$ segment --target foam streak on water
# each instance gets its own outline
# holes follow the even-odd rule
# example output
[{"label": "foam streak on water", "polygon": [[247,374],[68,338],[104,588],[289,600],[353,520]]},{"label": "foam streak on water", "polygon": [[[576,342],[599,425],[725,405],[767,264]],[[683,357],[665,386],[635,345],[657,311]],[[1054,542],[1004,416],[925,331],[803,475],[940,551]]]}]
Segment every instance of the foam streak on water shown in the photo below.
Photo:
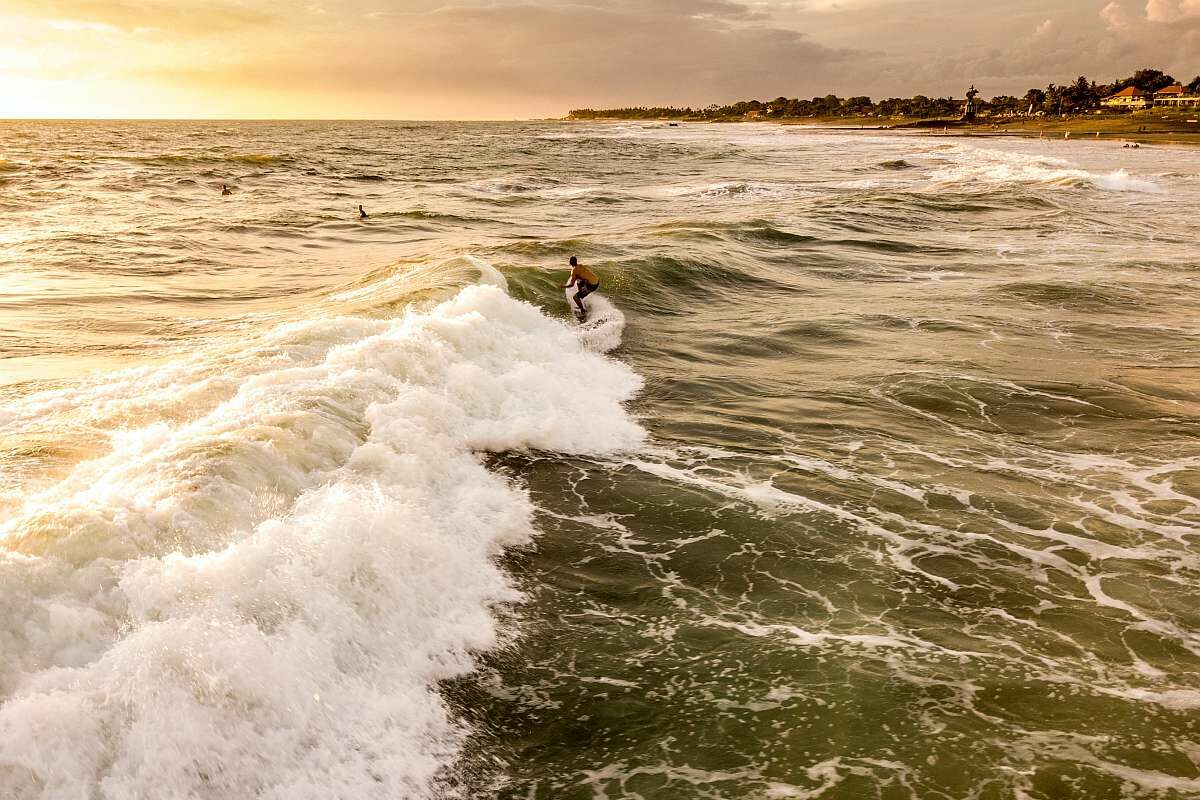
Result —
[{"label": "foam streak on water", "polygon": [[[1191,149],[806,130],[772,125],[272,123],[9,124],[0,145],[0,798],[478,798],[554,800],[759,798],[1036,800],[1200,796],[1200,327],[1200,161]],[[602,277],[585,322],[574,321],[561,290],[573,254]]]}]

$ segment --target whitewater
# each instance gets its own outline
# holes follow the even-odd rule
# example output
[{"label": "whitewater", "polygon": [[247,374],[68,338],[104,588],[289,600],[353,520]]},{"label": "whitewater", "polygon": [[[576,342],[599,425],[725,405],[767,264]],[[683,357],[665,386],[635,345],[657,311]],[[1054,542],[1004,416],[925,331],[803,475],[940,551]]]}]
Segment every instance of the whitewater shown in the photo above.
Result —
[{"label": "whitewater", "polygon": [[[807,130],[768,125],[215,123],[4,123],[0,160],[0,798],[40,798],[929,798],[1193,797],[1200,793],[1200,549],[1199,262],[1200,162],[1191,150]],[[572,319],[560,289],[572,254],[602,275],[586,324]]]},{"label": "whitewater", "polygon": [[[100,412],[88,424],[101,427],[149,414],[175,417],[113,431],[109,449],[48,486],[27,485],[3,526],[5,617],[20,624],[6,631],[4,685],[10,691],[0,716],[5,796],[312,797],[423,794],[461,736],[431,685],[470,669],[472,652],[496,646],[497,630],[491,607],[520,599],[493,561],[502,547],[527,544],[532,533],[528,496],[481,465],[478,453],[522,449],[582,453],[635,448],[643,433],[620,406],[641,384],[631,370],[586,350],[564,325],[507,296],[498,273],[486,271],[493,284],[468,286],[432,309],[385,322],[340,317],[273,328],[258,342],[222,353],[218,370],[197,361],[124,373],[85,389]],[[71,402],[57,391],[32,395],[9,414],[8,427]]]}]

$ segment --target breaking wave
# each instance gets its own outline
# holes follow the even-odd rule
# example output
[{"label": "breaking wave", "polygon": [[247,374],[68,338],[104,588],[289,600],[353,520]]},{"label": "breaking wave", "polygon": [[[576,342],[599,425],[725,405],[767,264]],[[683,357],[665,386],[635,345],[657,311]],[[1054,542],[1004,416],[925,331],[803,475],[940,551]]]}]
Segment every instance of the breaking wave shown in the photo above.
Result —
[{"label": "breaking wave", "polygon": [[936,186],[951,187],[975,184],[1042,184],[1101,189],[1105,191],[1161,194],[1165,192],[1162,186],[1152,181],[1132,176],[1124,169],[1101,173],[1075,168],[1066,160],[977,148],[962,147],[951,154],[949,164],[933,172],[931,179]]},{"label": "breaking wave", "polygon": [[619,312],[610,305],[599,347],[527,303],[510,298],[492,271],[490,283],[467,285],[437,305],[389,319],[340,316],[276,325],[238,346],[215,346],[169,363],[14,400],[0,410],[0,432],[74,431],[80,441],[101,439],[90,456],[54,475],[29,475],[0,495],[0,642],[8,655],[0,679],[0,795],[7,797],[426,797],[437,774],[456,754],[464,733],[433,686],[473,668],[473,654],[498,643],[497,606],[520,598],[495,561],[503,548],[530,542],[532,505],[524,491],[485,467],[477,453],[517,450],[601,453],[638,448],[644,432],[622,407],[642,385],[632,370],[599,354],[619,333]]}]

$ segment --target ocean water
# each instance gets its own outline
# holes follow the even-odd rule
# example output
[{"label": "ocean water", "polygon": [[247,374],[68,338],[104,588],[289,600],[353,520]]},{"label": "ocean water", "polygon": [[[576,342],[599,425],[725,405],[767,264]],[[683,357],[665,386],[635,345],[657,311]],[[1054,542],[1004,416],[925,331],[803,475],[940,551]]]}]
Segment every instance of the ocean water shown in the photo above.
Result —
[{"label": "ocean water", "polygon": [[[1200,797],[1200,152],[1080,142],[906,136],[747,125],[94,122],[0,124],[0,797],[62,800],[328,798],[872,798],[1037,800]],[[575,324],[559,287],[574,253],[603,278],[587,323]]]}]

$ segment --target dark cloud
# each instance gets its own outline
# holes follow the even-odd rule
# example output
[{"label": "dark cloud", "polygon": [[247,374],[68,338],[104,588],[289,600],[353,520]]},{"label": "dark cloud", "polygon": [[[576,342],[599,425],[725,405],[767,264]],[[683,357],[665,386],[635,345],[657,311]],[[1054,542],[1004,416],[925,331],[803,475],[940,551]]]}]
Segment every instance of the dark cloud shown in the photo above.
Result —
[{"label": "dark cloud", "polygon": [[[571,3],[503,3],[444,6],[416,11],[376,10],[360,25],[342,18],[336,27],[307,32],[288,52],[277,52],[269,62],[249,57],[242,63],[246,80],[273,87],[292,86],[299,82],[321,92],[349,88],[358,93],[390,94],[402,101],[425,95],[459,98],[494,115],[502,106],[517,103],[535,113],[560,114],[569,106],[638,103],[702,103],[764,93],[785,93],[852,56],[848,50],[823,47],[801,33],[772,25],[759,9],[726,0],[655,0],[648,2]],[[203,69],[194,77],[212,82],[227,79],[228,70]]]},{"label": "dark cloud", "polygon": [[692,102],[796,85],[806,74],[835,64],[850,54],[816,44],[799,32],[773,27],[760,21],[753,11],[739,4],[706,0],[673,0],[657,3],[553,7],[522,5],[499,5],[470,9],[445,9],[413,24],[416,43],[409,55],[400,54],[391,65],[400,76],[418,64],[427,68],[426,80],[439,88],[491,86],[497,73],[531,88],[561,97],[594,98],[608,102],[627,97],[631,102],[682,100]]},{"label": "dark cloud", "polygon": [[[837,83],[841,92],[859,91],[876,96],[924,94],[960,96],[967,85],[975,82],[987,95],[1023,92],[1026,88],[1071,80],[1082,73],[1101,83],[1125,76],[1147,65],[1190,77],[1200,70],[1200,0],[1162,0],[1169,10],[1156,9],[1145,0],[1014,0],[966,5],[938,0],[872,0],[827,16],[827,24],[811,30],[817,41],[837,40],[830,35],[849,30],[863,49],[861,57],[847,64]],[[1155,23],[1150,17],[1173,14],[1171,23]],[[1179,15],[1196,8],[1197,16]]]},{"label": "dark cloud", "polygon": [[991,83],[998,93],[1016,91],[1025,86],[1045,86],[1048,82],[1062,83],[1082,74],[1102,83],[1123,77],[1142,67],[1155,67],[1190,77],[1200,70],[1200,18],[1182,18],[1168,25],[1154,23],[1145,17],[1135,15],[1116,2],[1088,10],[1095,16],[1081,19],[1047,19],[1047,28],[1011,42],[1006,46],[937,58],[938,69],[968,76],[974,81]]}]

